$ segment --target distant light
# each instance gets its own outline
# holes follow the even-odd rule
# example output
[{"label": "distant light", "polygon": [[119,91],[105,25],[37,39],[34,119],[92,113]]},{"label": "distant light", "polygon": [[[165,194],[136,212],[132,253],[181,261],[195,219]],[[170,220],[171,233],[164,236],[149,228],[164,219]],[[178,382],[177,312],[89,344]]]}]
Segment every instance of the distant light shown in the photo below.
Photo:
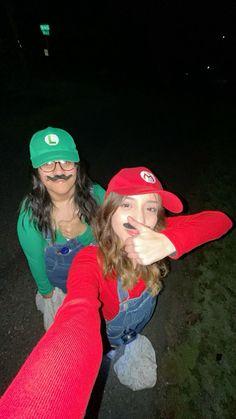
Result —
[{"label": "distant light", "polygon": [[18,41],[17,39],[17,41],[19,48],[22,48],[22,46],[19,39]]},{"label": "distant light", "polygon": [[48,49],[44,49],[44,54],[45,56],[49,56],[49,52]]},{"label": "distant light", "polygon": [[205,68],[207,68],[208,71],[211,67],[209,65]]},{"label": "distant light", "polygon": [[184,75],[189,76],[189,73],[187,72],[184,73],[186,74]]},{"label": "distant light", "polygon": [[47,24],[40,24],[40,28],[43,34],[43,35],[48,36],[49,36],[50,32],[49,34],[50,30],[50,26]]},{"label": "distant light", "polygon": [[224,35],[222,35],[222,39],[225,39],[227,37]]}]

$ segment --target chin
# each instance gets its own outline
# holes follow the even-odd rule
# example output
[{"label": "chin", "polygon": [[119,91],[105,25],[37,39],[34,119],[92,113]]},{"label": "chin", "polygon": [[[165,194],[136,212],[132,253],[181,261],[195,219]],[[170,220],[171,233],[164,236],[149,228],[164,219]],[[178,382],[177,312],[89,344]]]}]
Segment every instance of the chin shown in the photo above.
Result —
[{"label": "chin", "polygon": [[62,193],[63,194],[68,193],[70,191],[70,187],[69,189],[64,183],[64,185],[60,184],[58,184],[56,188],[53,189],[53,192],[60,194]]}]

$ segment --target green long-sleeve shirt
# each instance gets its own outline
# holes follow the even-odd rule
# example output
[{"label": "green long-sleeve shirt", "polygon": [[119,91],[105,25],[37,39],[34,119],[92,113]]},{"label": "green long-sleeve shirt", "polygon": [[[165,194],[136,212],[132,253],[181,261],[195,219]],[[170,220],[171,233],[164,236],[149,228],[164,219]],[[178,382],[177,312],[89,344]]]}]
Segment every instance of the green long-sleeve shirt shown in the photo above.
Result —
[{"label": "green long-sleeve shirt", "polygon": [[[30,214],[24,210],[24,204],[22,204],[17,224],[17,232],[20,244],[26,257],[33,277],[41,294],[47,294],[51,292],[53,288],[46,274],[45,255],[45,249],[48,243],[43,235],[35,226],[30,218]],[[77,237],[84,246],[89,245],[94,239],[94,237],[91,228],[88,224],[86,229],[82,234]],[[93,194],[99,206],[103,202],[105,193],[105,191],[99,184],[93,184]],[[61,244],[66,243],[66,239],[58,229],[56,232],[56,238],[55,242]]]}]

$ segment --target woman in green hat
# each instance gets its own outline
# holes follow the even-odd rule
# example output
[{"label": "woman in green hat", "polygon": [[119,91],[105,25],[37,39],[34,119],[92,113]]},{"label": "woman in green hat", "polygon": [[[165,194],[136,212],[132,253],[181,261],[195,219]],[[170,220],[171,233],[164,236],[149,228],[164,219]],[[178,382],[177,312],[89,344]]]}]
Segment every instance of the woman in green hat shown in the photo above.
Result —
[{"label": "woman in green hat", "polygon": [[34,134],[30,142],[30,156],[33,168],[32,177],[32,189],[22,203],[18,220],[17,230],[20,243],[28,261],[29,266],[38,288],[36,299],[37,307],[44,313],[44,325],[46,330],[53,320],[56,310],[61,303],[66,292],[66,281],[68,270],[75,255],[80,249],[94,241],[94,237],[91,229],[90,224],[99,206],[103,201],[105,191],[100,185],[93,183],[87,175],[83,165],[80,161],[79,155],[74,141],[70,134],[62,129],[49,127]]}]

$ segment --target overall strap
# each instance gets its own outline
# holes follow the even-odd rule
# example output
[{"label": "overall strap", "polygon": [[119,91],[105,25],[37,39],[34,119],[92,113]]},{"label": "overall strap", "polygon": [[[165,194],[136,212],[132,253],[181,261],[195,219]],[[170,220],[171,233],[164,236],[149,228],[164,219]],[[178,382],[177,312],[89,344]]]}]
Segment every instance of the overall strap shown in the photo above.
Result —
[{"label": "overall strap", "polygon": [[119,277],[117,281],[117,290],[118,294],[119,302],[120,303],[125,300],[128,299],[129,295],[127,291],[125,291],[122,287],[122,281],[120,277]]},{"label": "overall strap", "polygon": [[52,243],[52,237],[50,232],[48,228],[47,231],[43,234],[44,238],[48,243]]}]

